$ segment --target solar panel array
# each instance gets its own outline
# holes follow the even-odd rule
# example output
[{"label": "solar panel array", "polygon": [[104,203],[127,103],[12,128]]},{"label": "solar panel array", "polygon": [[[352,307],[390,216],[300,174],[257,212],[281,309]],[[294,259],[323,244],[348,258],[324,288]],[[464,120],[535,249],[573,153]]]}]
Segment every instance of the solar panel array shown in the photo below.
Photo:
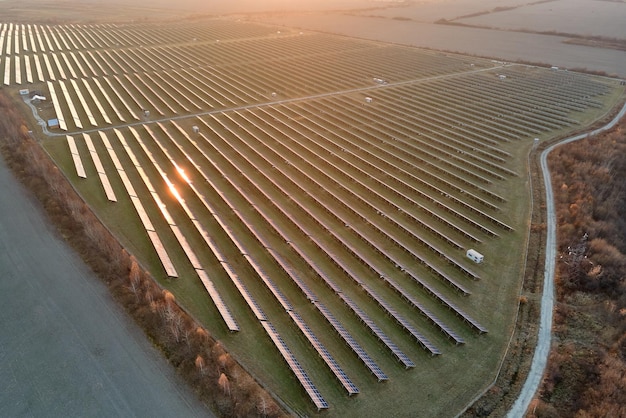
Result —
[{"label": "solar panel array", "polygon": [[[347,341],[350,346],[378,379],[380,382],[388,379],[384,372],[380,369],[345,330],[331,315],[326,308],[322,312],[343,338]],[[266,248],[288,273],[289,272],[293,279],[303,291],[309,300],[314,301],[315,306],[321,310],[324,306],[317,301],[317,297],[303,283],[281,257],[271,248]],[[384,336],[383,332],[378,329],[377,335],[382,337],[383,341],[387,345],[391,347],[393,352],[407,368],[414,367],[414,363],[392,343],[388,337]],[[201,149],[196,144],[196,151],[210,161],[210,157]],[[287,310],[291,309],[291,305],[288,305],[283,302],[283,307]],[[197,166],[193,159],[187,153],[187,158],[195,165]],[[281,229],[276,229],[277,232],[282,234]],[[271,224],[270,217],[265,219]],[[246,223],[252,230],[254,228]],[[372,325],[374,321],[369,321]],[[314,263],[310,261],[313,267]]]},{"label": "solar panel array", "polygon": [[[267,317],[257,302],[232,268],[228,262],[220,261],[223,267],[250,307],[262,324],[266,323]],[[324,354],[322,357],[336,374],[342,383],[351,394],[359,393],[357,388],[352,384],[347,376],[338,366],[330,354],[324,349],[310,329],[306,328],[306,336],[311,340],[312,344]],[[150,160],[166,182],[171,185],[162,168],[148,149],[135,129],[129,129]],[[310,380],[301,374],[302,370],[299,365],[294,371],[307,392],[319,393]],[[216,290],[203,269],[197,267],[197,271],[211,296]],[[147,131],[152,139],[157,143],[173,165],[181,172],[166,148],[162,148],[153,131],[146,127]],[[240,329],[230,314],[226,315],[222,312],[224,318],[231,331]],[[220,260],[224,258],[214,242],[208,239],[209,247]],[[290,304],[278,289],[274,287],[278,298],[285,304],[285,308],[292,308]],[[219,297],[214,301],[219,311],[228,311],[227,307]],[[175,232],[185,251],[192,251],[181,234]],[[261,268],[257,266],[257,273],[265,275],[264,279],[271,289],[273,286],[271,280],[265,274]],[[183,206],[191,220],[195,220],[189,208],[185,205],[183,200],[179,198],[179,202]],[[314,399],[319,408],[324,408],[323,399]],[[237,244],[241,245],[230,229],[225,228]],[[166,211],[164,215],[168,222],[174,221]],[[172,139],[163,125],[159,125],[171,140]],[[139,164],[137,158],[131,151],[129,155]],[[247,261],[254,266],[255,260],[251,258]],[[192,264],[199,262],[191,256]],[[289,366],[296,367],[292,361],[288,361]],[[283,340],[280,349],[287,347]],[[150,190],[154,190],[151,184],[147,184]],[[242,252],[245,256],[246,250],[242,248]],[[191,181],[187,181],[191,186]],[[174,226],[170,222],[170,227]],[[177,227],[174,231],[178,231]]]},{"label": "solar panel array", "polygon": [[[123,166],[120,162],[110,142],[106,141],[105,145],[113,161],[115,162],[118,173],[123,182],[127,192],[140,218],[152,244],[168,276],[174,278],[179,276],[176,269],[168,253],[155,229],[154,224],[146,211],[142,202],[138,196]],[[120,141],[126,153],[139,173],[144,173],[140,170],[141,166],[119,130],[113,130]],[[148,177],[144,175],[140,178],[145,181]]]},{"label": "solar panel array", "polygon": [[78,177],[85,178],[87,177],[78,149],[76,145],[75,140],[72,136],[67,135],[66,137],[70,152]]},{"label": "solar panel array", "polygon": [[[423,347],[433,354],[439,354],[440,352],[437,348],[403,318],[384,301],[374,292],[370,288],[365,288],[372,297],[375,300],[389,313],[400,322],[405,329],[411,333]],[[331,231],[326,228],[329,234],[334,235],[332,231]],[[347,243],[343,243],[350,248],[351,245]],[[357,250],[353,250],[353,253],[359,252]]]},{"label": "solar panel array", "polygon": [[[465,260],[464,248],[485,246],[512,233],[509,200],[499,192],[518,173],[508,168],[513,157],[509,145],[577,124],[571,113],[599,106],[598,96],[610,91],[608,85],[574,73],[541,71],[519,66],[500,67],[486,60],[466,58],[320,34],[278,36],[270,26],[217,21],[163,24],[159,31],[148,25],[38,25],[0,24],[0,68],[4,69],[4,85],[45,82],[62,132],[83,135],[108,200],[127,199],[132,203],[168,277],[179,277],[178,262],[191,265],[229,331],[242,331],[228,304],[241,302],[264,329],[318,410],[330,407],[288,345],[297,327],[327,366],[314,375],[333,374],[350,396],[360,391],[335,358],[335,338],[350,349],[360,367],[382,382],[390,378],[377,364],[384,355],[393,356],[404,370],[418,368],[407,353],[423,360],[468,343],[467,335],[487,333],[472,295],[490,272]],[[97,131],[126,192],[122,197],[105,172],[108,160],[100,160],[91,127]],[[78,175],[86,176],[73,136],[66,136]],[[322,342],[312,330],[330,326],[334,332]],[[220,269],[204,269],[204,261],[216,259]],[[346,324],[357,324],[371,334],[364,337]],[[507,74],[506,82],[497,81],[496,72]],[[181,260],[169,258],[174,252],[186,255]],[[278,314],[289,320],[270,323]]]}]

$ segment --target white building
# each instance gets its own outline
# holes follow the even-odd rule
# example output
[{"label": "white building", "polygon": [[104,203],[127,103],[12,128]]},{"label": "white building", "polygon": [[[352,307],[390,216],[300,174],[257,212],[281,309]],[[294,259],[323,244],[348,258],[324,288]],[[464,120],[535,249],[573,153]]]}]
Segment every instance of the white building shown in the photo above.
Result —
[{"label": "white building", "polygon": [[473,249],[468,249],[466,253],[466,255],[468,258],[476,263],[482,263],[484,258],[484,256]]}]

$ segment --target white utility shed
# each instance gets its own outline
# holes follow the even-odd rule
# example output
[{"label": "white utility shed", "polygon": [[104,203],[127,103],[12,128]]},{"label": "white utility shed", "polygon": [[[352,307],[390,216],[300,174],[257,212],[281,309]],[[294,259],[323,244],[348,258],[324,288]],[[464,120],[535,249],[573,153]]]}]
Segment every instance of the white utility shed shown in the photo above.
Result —
[{"label": "white utility shed", "polygon": [[466,253],[466,255],[468,258],[476,263],[482,263],[484,258],[484,256],[475,250],[473,249],[468,249]]}]

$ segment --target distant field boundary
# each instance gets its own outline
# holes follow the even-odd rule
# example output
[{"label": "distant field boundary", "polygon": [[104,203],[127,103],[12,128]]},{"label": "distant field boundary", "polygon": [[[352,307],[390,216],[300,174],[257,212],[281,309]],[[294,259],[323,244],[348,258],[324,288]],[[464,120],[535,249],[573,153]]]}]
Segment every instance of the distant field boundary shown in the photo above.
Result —
[{"label": "distant field boundary", "polygon": [[436,24],[481,29],[508,32],[524,33],[542,35],[553,36],[565,38],[562,42],[568,44],[588,46],[592,47],[613,49],[622,51],[626,51],[626,39],[601,36],[584,35],[572,33],[553,31],[547,31],[520,29],[511,29],[501,28],[485,25],[476,25],[464,23],[446,19],[441,19],[434,22]]}]

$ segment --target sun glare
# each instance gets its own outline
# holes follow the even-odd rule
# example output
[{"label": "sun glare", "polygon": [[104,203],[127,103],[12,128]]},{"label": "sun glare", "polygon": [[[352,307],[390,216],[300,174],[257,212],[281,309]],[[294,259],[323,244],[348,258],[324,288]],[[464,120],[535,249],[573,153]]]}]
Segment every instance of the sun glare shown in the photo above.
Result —
[{"label": "sun glare", "polygon": [[174,184],[170,183],[168,184],[171,193],[175,196],[178,201],[182,201],[182,198],[178,192]]},{"label": "sun glare", "polygon": [[189,184],[191,184],[191,180],[190,179],[186,174],[184,170],[185,169],[183,169],[176,165],[176,168],[182,178]]}]

